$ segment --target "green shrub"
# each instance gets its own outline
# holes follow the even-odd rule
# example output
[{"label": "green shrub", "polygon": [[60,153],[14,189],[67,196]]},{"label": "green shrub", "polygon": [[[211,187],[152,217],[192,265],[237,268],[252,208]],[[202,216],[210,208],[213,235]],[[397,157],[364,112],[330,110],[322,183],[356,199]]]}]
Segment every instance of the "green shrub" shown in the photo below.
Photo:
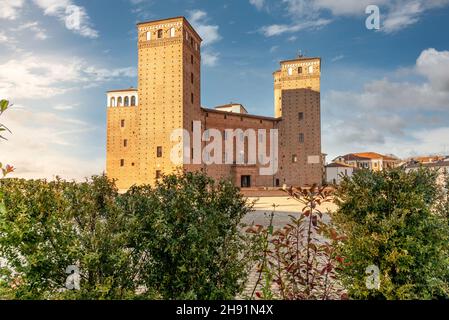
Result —
[{"label": "green shrub", "polygon": [[[178,299],[219,299],[232,298],[241,290],[247,269],[244,240],[240,235],[238,228],[241,219],[250,209],[237,189],[229,182],[224,181],[217,183],[200,173],[168,176],[154,188],[148,186],[134,187],[125,194],[119,195],[115,184],[104,176],[97,176],[83,183],[68,182],[59,180],[53,182],[11,179],[0,179],[0,191],[4,199],[4,207],[0,207],[0,256],[7,259],[8,265],[0,271],[0,294],[5,298],[28,299],[132,299],[155,298]],[[80,290],[71,291],[63,290],[67,276],[66,268],[71,265],[77,265],[81,273]]]},{"label": "green shrub", "polygon": [[248,267],[245,242],[239,231],[240,221],[250,210],[238,189],[229,181],[215,182],[203,174],[195,173],[187,173],[183,175],[171,175],[166,177],[153,189],[147,186],[132,188],[122,199],[126,208],[134,216],[136,231],[132,233],[137,236],[132,245],[142,251],[145,258],[143,278],[146,287],[153,287],[165,299],[232,299],[242,290],[248,271]]},{"label": "green shrub", "polygon": [[[448,251],[449,230],[446,215],[435,209],[439,200],[440,188],[436,183],[437,173],[423,169],[407,173],[402,168],[383,172],[360,171],[351,178],[346,178],[337,191],[337,202],[340,208],[333,218],[347,237],[345,243],[339,248],[340,254],[344,259],[340,274],[351,298],[360,299],[431,299],[449,296]],[[380,290],[366,288],[366,268],[371,265],[378,267],[380,271]]]}]

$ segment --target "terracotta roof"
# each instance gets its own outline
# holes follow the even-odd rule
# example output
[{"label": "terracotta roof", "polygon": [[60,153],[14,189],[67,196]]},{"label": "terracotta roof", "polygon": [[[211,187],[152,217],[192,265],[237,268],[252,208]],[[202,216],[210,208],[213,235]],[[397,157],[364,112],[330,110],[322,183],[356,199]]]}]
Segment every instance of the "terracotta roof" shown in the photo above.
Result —
[{"label": "terracotta roof", "polygon": [[274,121],[278,121],[282,119],[280,118],[276,118],[264,116],[254,115],[250,114],[236,113],[232,113],[225,111],[215,109],[211,109],[202,107],[202,108],[205,112],[214,113],[218,113],[229,116],[240,117],[254,118],[256,119]]},{"label": "terracotta roof", "polygon": [[325,166],[330,168],[334,167],[340,167],[349,168],[353,168],[355,167],[346,164],[334,162],[335,163],[332,163],[328,165]]},{"label": "terracotta roof", "polygon": [[[369,160],[380,159],[392,161],[396,161],[398,159],[392,158],[394,157],[387,156],[374,152],[366,152],[362,153],[354,153],[341,156],[345,161],[364,161]],[[337,159],[341,157],[336,158]]]},{"label": "terracotta roof", "polygon": [[418,168],[423,167],[428,168],[432,168],[439,167],[437,168],[445,167],[449,167],[449,161],[438,161],[440,162],[428,163],[420,163],[410,164],[405,167],[410,168]]}]

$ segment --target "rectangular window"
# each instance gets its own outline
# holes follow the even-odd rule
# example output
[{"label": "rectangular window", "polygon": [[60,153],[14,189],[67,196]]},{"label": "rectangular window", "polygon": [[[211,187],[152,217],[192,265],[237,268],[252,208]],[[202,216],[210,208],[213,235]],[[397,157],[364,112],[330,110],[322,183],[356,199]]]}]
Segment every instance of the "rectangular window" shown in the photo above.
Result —
[{"label": "rectangular window", "polygon": [[122,159],[120,161],[120,166],[123,167],[125,163],[125,161],[126,160]]},{"label": "rectangular window", "polygon": [[305,134],[301,133],[299,135],[299,141],[300,143],[304,143],[304,135]]},{"label": "rectangular window", "polygon": [[160,158],[162,157],[162,146],[158,146],[157,149],[157,157]]},{"label": "rectangular window", "polygon": [[303,71],[302,67],[299,67],[298,69],[298,73],[301,74],[303,73]]},{"label": "rectangular window", "polygon": [[160,170],[157,170],[156,173],[156,179],[160,179],[162,175]]},{"label": "rectangular window", "polygon": [[292,157],[292,161],[293,163],[297,163],[298,159],[297,160],[297,155],[293,155]]},{"label": "rectangular window", "polygon": [[193,66],[194,62],[194,58],[192,54],[191,56],[191,63]]},{"label": "rectangular window", "polygon": [[299,114],[298,112],[299,121],[302,121],[304,118],[304,114],[305,113],[301,112]]},{"label": "rectangular window", "polygon": [[125,143],[123,143],[124,147],[127,147],[128,145],[128,140],[126,139],[125,138],[123,142]]},{"label": "rectangular window", "polygon": [[122,119],[121,122],[121,126],[122,128],[125,127],[125,120]]},{"label": "rectangular window", "polygon": [[157,33],[158,37],[158,38],[162,38],[163,36],[163,31],[161,28],[160,31],[159,29]]},{"label": "rectangular window", "polygon": [[193,85],[194,81],[194,76],[192,72],[191,74],[191,82]]},{"label": "rectangular window", "polygon": [[194,95],[195,94],[191,93],[191,102],[193,105],[194,101]]}]

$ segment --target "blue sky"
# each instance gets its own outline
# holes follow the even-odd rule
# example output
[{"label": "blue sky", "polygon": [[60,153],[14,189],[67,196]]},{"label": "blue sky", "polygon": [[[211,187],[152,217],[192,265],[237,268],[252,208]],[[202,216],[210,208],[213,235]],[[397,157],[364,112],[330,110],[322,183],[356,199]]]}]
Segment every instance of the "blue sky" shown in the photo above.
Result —
[{"label": "blue sky", "polygon": [[[300,50],[307,56],[322,56],[322,117],[323,151],[329,154],[329,160],[340,154],[362,151],[392,153],[402,157],[449,152],[449,0],[315,0],[164,0],[0,0],[0,97],[9,99],[15,104],[2,120],[13,132],[8,142],[0,142],[0,160],[17,166],[16,177],[52,177],[57,174],[66,178],[79,178],[103,171],[105,166],[105,91],[137,85],[136,73],[137,57],[135,23],[142,21],[183,15],[187,17],[205,40],[202,47],[202,106],[209,107],[230,102],[242,102],[251,113],[272,116],[273,112],[273,87],[272,72],[278,68],[280,60],[294,58]],[[381,30],[367,30],[365,8],[369,4],[378,4],[381,14]],[[81,23],[76,26],[70,24],[73,8],[81,12]]]}]

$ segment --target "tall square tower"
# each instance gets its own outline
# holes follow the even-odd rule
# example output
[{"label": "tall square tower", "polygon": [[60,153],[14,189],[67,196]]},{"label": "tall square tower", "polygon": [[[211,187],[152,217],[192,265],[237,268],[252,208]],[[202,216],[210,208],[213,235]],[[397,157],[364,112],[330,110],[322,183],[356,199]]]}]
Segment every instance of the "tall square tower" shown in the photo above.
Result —
[{"label": "tall square tower", "polygon": [[281,61],[281,68],[274,73],[275,117],[283,119],[279,122],[279,139],[280,143],[279,170],[276,179],[280,184],[295,185],[305,185],[322,184],[323,170],[321,147],[320,79],[321,75],[321,58],[307,58],[301,56],[292,60]]},{"label": "tall square tower", "polygon": [[[183,16],[170,19],[140,23],[138,25],[138,83],[139,107],[137,113],[137,150],[139,183],[152,183],[162,174],[168,174],[177,170],[177,165],[171,161],[170,154],[173,143],[170,139],[171,133],[177,129],[185,129],[192,132],[192,121],[200,118],[201,111],[200,78],[201,55],[200,51],[202,39]],[[180,154],[181,160],[184,156]]]}]

